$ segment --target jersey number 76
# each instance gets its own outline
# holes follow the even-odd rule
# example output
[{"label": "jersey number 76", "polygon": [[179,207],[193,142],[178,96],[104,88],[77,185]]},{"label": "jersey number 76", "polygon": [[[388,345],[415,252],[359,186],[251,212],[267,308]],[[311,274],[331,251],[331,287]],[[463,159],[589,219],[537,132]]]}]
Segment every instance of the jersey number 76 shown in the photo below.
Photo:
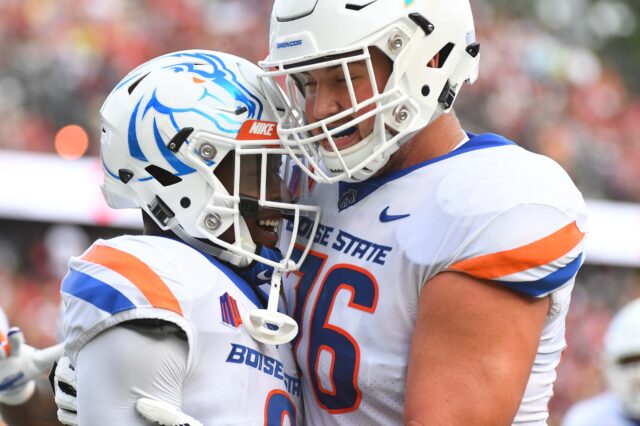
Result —
[{"label": "jersey number 76", "polygon": [[[297,349],[304,334],[308,334],[307,364],[309,371],[305,372],[310,380],[316,401],[325,410],[333,414],[345,413],[357,410],[361,400],[361,392],[358,386],[358,379],[360,359],[360,348],[358,343],[348,331],[329,322],[334,309],[354,309],[373,314],[376,308],[378,297],[378,285],[373,275],[358,266],[346,264],[337,264],[324,271],[327,255],[311,251],[307,257],[302,267],[295,273],[299,278],[296,288],[296,294],[293,315],[300,327],[300,331],[293,343],[296,356],[303,356]],[[331,365],[327,380],[321,381],[318,370],[318,363],[323,352],[327,352],[331,359]],[[336,305],[336,296],[342,291],[350,293],[349,303],[342,306]],[[319,280],[320,286],[314,300],[308,300],[311,291]],[[304,323],[304,311],[312,308],[308,325]]]}]

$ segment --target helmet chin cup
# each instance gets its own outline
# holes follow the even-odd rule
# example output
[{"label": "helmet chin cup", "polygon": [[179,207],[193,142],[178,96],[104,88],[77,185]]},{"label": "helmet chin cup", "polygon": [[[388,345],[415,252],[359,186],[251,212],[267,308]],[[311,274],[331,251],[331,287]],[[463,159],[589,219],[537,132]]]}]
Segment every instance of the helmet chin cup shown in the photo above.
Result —
[{"label": "helmet chin cup", "polygon": [[258,341],[267,344],[273,344],[277,345],[287,343],[293,339],[297,334],[298,330],[298,326],[294,319],[282,313],[269,309],[256,309],[249,312],[244,321],[247,330],[252,337]]},{"label": "helmet chin cup", "polygon": [[249,334],[255,339],[263,343],[270,344],[282,344],[291,341],[296,335],[298,331],[298,326],[294,319],[282,313],[278,312],[278,305],[280,294],[282,270],[275,269],[272,276],[267,309],[258,309],[250,311],[243,320]]}]

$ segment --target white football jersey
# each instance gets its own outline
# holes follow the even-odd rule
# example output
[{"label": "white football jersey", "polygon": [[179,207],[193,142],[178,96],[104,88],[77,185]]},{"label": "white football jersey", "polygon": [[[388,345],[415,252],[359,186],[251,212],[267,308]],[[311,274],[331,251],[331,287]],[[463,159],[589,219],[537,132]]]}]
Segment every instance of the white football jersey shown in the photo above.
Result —
[{"label": "white football jersey", "polygon": [[580,401],[570,408],[563,419],[562,426],[636,426],[640,425],[640,419],[636,420],[630,418],[626,415],[625,410],[620,400],[610,393],[604,393],[584,401]]},{"label": "white football jersey", "polygon": [[[312,249],[301,270],[284,277],[290,311],[299,323],[300,331],[294,343],[294,352],[302,371],[306,420],[308,424],[402,424],[408,355],[422,286],[441,271],[458,271],[483,279],[493,280],[522,294],[535,297],[551,296],[552,306],[545,324],[536,359],[515,424],[545,424],[557,364],[564,347],[565,319],[576,272],[583,262],[583,240],[586,230],[586,209],[582,196],[562,168],[550,159],[527,151],[495,134],[475,136],[451,153],[406,169],[358,183],[316,184],[303,202],[321,206],[323,215]],[[297,232],[304,238],[310,226],[304,226]]]},{"label": "white football jersey", "polygon": [[108,240],[98,240],[81,256],[70,260],[68,273],[63,281],[61,290],[64,304],[65,351],[74,364],[82,348],[102,331],[126,321],[138,319],[159,319],[176,324],[186,333],[189,348],[186,373],[183,385],[183,410],[206,425],[223,424],[262,425],[301,424],[300,382],[289,345],[264,345],[251,338],[242,321],[247,312],[263,305],[251,287],[230,269],[213,258],[173,239],[153,236],[123,236]]}]

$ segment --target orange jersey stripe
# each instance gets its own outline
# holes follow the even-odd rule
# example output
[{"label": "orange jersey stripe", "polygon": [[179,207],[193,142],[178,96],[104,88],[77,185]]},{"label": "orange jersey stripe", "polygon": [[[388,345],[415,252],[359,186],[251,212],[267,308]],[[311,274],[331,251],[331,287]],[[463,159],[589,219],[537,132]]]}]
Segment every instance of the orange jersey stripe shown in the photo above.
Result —
[{"label": "orange jersey stripe", "polygon": [[125,277],[139,289],[148,300],[152,306],[169,310],[182,315],[182,311],[178,302],[168,287],[158,275],[146,264],[133,255],[117,249],[108,246],[96,245],[81,259],[101,265],[118,273]]},{"label": "orange jersey stripe", "polygon": [[582,240],[584,233],[579,230],[575,221],[553,233],[532,243],[510,250],[480,256],[455,263],[449,269],[455,271],[463,272],[478,278],[489,279],[494,279],[541,266],[558,259],[573,249]]},{"label": "orange jersey stripe", "polygon": [[4,334],[0,330],[0,346],[4,351],[6,355],[6,357],[9,357],[11,352],[11,348],[8,340]]}]

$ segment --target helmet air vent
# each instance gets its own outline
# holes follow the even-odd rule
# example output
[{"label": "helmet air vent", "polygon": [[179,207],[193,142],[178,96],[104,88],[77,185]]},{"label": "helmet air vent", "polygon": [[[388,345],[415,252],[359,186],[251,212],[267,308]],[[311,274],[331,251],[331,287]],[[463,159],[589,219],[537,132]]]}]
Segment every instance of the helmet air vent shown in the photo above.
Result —
[{"label": "helmet air vent", "polygon": [[182,181],[181,178],[166,170],[162,168],[155,165],[150,165],[145,168],[146,171],[165,187],[173,185]]},{"label": "helmet air vent", "polygon": [[361,5],[351,3],[347,3],[345,7],[350,10],[357,11],[359,11],[364,8],[376,2],[378,0],[374,0]]},{"label": "helmet air vent", "polygon": [[128,91],[128,92],[130,95],[140,82],[150,74],[148,73],[146,73],[129,86]]},{"label": "helmet air vent", "polygon": [[431,60],[427,66],[433,68],[438,68],[438,69],[442,68],[445,64],[451,52],[455,46],[456,45],[450,42],[449,42],[440,50],[436,56],[438,60],[436,65],[435,66],[431,66]]},{"label": "helmet air vent", "polygon": [[287,1],[283,1],[275,2],[274,7],[274,14],[278,22],[291,22],[308,16],[313,14],[319,0],[289,0]]}]

